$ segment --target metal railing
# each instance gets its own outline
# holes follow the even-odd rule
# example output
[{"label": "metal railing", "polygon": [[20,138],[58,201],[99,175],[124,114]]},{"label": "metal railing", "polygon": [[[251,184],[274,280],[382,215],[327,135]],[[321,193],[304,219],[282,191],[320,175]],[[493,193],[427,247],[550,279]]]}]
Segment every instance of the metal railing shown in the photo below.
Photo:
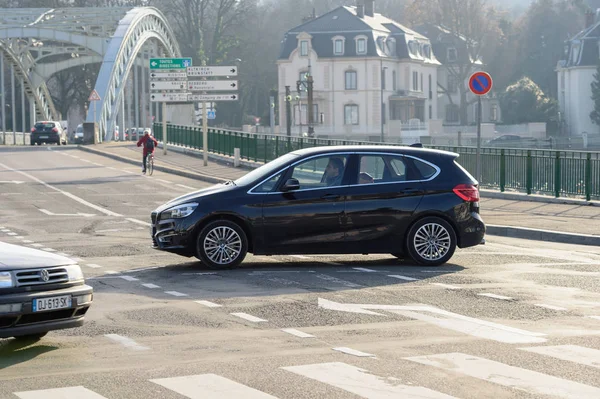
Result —
[{"label": "metal railing", "polygon": [[[600,152],[517,149],[483,148],[481,152],[482,160],[482,176],[481,187],[506,191],[516,191],[531,194],[551,195],[555,197],[582,197],[588,200],[600,200]],[[352,144],[359,145],[390,145],[390,143],[308,138],[239,132],[228,130],[210,128],[208,135],[208,149],[211,153],[233,156],[235,148],[239,148],[241,159],[266,163],[288,152],[304,148]],[[167,125],[167,133],[168,143],[196,149],[203,149],[201,128],[191,126]],[[458,162],[466,169],[474,175],[476,163],[476,147],[437,146],[426,147],[456,152],[460,155]],[[154,124],[154,136],[162,142],[162,124]]]}]

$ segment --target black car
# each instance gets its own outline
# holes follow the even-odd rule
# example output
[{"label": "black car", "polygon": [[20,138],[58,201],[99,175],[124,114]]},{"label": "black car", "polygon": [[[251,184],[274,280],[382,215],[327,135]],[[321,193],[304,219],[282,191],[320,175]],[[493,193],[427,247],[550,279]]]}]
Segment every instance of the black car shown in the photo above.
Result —
[{"label": "black car", "polygon": [[247,252],[263,255],[288,254],[360,254],[389,253],[398,257],[410,256],[415,262],[424,265],[442,265],[451,258],[457,246],[463,248],[479,245],[484,240],[485,226],[479,214],[479,192],[476,180],[455,161],[459,154],[444,151],[398,146],[341,146],[309,148],[289,153],[252,171],[239,179],[181,196],[161,206],[151,213],[153,246],[157,249],[199,258],[209,268],[227,268],[240,265]]},{"label": "black car", "polygon": [[30,143],[32,145],[44,143],[54,143],[58,145],[64,145],[68,144],[68,139],[66,131],[61,126],[60,122],[48,121],[40,121],[42,122],[37,122],[31,130]]},{"label": "black car", "polygon": [[41,338],[49,331],[83,326],[84,316],[91,305],[93,298],[93,288],[85,284],[81,268],[71,259],[35,249],[0,242],[0,338],[14,337],[19,338]]}]

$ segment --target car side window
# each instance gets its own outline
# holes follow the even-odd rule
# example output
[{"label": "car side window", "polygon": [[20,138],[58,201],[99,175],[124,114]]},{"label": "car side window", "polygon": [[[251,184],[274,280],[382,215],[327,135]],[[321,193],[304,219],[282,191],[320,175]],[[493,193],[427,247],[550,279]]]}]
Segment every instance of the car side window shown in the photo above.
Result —
[{"label": "car side window", "polygon": [[300,189],[306,189],[341,186],[348,159],[348,155],[329,155],[312,159],[299,163],[293,167],[291,178],[298,180],[300,184]]},{"label": "car side window", "polygon": [[396,175],[395,181],[408,181],[407,174],[407,166],[406,161],[404,157],[391,157],[390,160],[390,164],[393,170]]},{"label": "car side window", "polygon": [[365,155],[360,157],[360,165],[358,179],[358,184],[366,184],[382,182],[384,181],[384,177],[390,173],[386,173],[386,165],[382,156],[372,155]]},{"label": "car side window", "polygon": [[254,193],[265,193],[272,192],[283,174],[283,172],[280,173],[264,182],[253,190]]},{"label": "car side window", "polygon": [[420,175],[420,180],[426,180],[432,177],[437,171],[435,168],[428,164],[419,160],[414,160],[413,163],[418,171]]}]

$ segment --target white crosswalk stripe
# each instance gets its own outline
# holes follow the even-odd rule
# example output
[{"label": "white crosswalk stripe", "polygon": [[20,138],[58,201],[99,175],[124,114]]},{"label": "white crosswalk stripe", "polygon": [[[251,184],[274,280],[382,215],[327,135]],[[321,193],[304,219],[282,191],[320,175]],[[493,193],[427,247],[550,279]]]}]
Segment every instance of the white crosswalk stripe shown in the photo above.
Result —
[{"label": "white crosswalk stripe", "polygon": [[242,398],[247,399],[277,399],[276,397],[226,378],[213,374],[198,375],[150,380],[153,382],[186,397],[190,399],[238,399]]},{"label": "white crosswalk stripe", "polygon": [[75,387],[71,387],[51,389],[20,392],[15,393],[16,396],[22,399],[106,399],[105,397],[100,395],[81,386],[77,386]]},{"label": "white crosswalk stripe", "polygon": [[600,350],[592,349],[574,345],[561,345],[557,346],[545,346],[522,348],[518,348],[525,351],[541,354],[563,360],[570,361],[576,363],[593,367],[600,369]]},{"label": "white crosswalk stripe", "polygon": [[563,398],[594,399],[600,398],[600,388],[594,387],[533,371],[462,353],[447,353],[427,356],[408,357],[404,359],[418,363],[443,369],[451,373],[458,373],[501,385],[520,391],[524,391],[533,395],[546,395]]}]

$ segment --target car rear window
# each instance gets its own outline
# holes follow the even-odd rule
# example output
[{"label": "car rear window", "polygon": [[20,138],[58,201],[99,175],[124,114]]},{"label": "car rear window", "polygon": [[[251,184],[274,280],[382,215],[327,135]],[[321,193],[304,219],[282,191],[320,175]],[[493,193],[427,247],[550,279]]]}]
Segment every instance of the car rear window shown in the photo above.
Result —
[{"label": "car rear window", "polygon": [[36,123],[35,128],[37,129],[50,128],[54,128],[55,126],[55,124],[53,123]]}]

